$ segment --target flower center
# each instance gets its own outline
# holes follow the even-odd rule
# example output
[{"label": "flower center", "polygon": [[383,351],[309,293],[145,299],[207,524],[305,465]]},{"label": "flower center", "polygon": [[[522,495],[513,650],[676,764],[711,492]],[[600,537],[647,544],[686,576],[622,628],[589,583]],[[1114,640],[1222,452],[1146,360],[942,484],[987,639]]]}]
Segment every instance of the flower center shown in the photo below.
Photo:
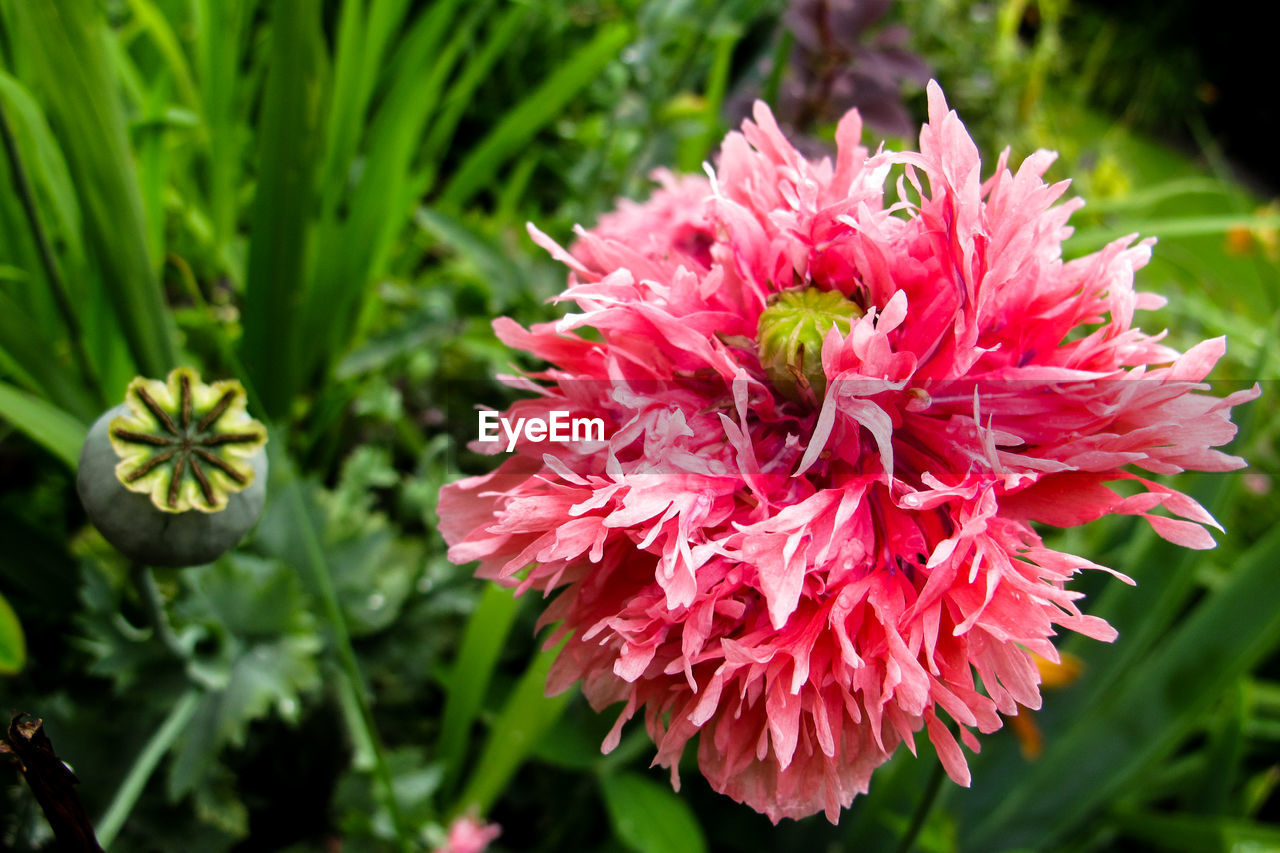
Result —
[{"label": "flower center", "polygon": [[225,381],[206,386],[192,370],[181,368],[172,372],[166,383],[136,378],[130,385],[126,401],[131,413],[115,418],[109,427],[112,443],[122,461],[116,466],[117,479],[130,490],[149,494],[157,507],[168,512],[182,512],[192,508],[211,513],[225,508],[228,495],[246,488],[254,476],[247,458],[260,450],[266,441],[265,428],[245,413],[245,392],[237,381]]},{"label": "flower center", "polygon": [[758,321],[757,350],[760,362],[775,389],[785,398],[799,403],[809,399],[821,402],[826,391],[826,376],[823,370],[821,356],[823,340],[832,328],[838,329],[843,336],[849,333],[852,321],[864,315],[861,307],[838,292],[808,287],[783,291],[772,296]]}]

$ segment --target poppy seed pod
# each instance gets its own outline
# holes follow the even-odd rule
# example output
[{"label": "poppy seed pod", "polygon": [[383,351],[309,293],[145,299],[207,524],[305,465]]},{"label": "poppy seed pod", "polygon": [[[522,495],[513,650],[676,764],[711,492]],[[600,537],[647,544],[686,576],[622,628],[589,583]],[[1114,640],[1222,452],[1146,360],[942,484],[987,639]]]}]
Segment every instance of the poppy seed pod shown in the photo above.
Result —
[{"label": "poppy seed pod", "polygon": [[92,523],[122,554],[149,565],[177,567],[208,563],[237,544],[254,523],[264,506],[267,465],[265,426],[248,416],[244,388],[234,379],[205,385],[193,369],[177,368],[163,381],[136,378],[129,384],[125,402],[105,412],[91,427],[79,460],[76,489]]},{"label": "poppy seed pod", "polygon": [[808,388],[820,402],[826,389],[826,377],[822,364],[822,347],[827,334],[834,328],[842,338],[849,334],[852,322],[863,315],[861,308],[838,292],[821,290],[812,287],[782,291],[771,296],[759,319],[757,337],[760,362],[772,384],[787,400],[800,401],[804,399],[803,388]]}]

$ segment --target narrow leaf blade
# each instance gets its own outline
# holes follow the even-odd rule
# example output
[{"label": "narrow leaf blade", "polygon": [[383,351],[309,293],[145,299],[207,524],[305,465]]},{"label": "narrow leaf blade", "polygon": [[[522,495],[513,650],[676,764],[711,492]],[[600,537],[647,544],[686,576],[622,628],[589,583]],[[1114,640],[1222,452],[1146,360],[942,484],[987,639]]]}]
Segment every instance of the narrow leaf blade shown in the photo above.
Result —
[{"label": "narrow leaf blade", "polygon": [[80,451],[87,433],[87,427],[73,416],[45,401],[0,381],[0,417],[8,421],[34,441],[44,447],[68,465],[72,470],[76,469]]},{"label": "narrow leaf blade", "polygon": [[601,788],[612,826],[618,839],[636,853],[704,853],[708,848],[700,826],[691,808],[669,788],[637,773],[626,772],[604,777],[601,781]]}]

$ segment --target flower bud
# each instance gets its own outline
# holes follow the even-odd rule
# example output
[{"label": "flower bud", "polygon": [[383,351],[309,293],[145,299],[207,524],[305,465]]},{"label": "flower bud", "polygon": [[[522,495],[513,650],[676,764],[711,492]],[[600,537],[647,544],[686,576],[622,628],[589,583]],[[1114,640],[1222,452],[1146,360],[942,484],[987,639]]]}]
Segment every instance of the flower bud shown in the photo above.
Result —
[{"label": "flower bud", "polygon": [[838,292],[807,287],[783,291],[773,295],[759,319],[757,339],[757,350],[760,363],[777,391],[787,399],[798,402],[803,401],[811,394],[818,401],[822,401],[826,388],[826,378],[822,365],[821,355],[823,340],[834,326],[843,336],[849,333],[852,320],[864,315],[861,307]]}]

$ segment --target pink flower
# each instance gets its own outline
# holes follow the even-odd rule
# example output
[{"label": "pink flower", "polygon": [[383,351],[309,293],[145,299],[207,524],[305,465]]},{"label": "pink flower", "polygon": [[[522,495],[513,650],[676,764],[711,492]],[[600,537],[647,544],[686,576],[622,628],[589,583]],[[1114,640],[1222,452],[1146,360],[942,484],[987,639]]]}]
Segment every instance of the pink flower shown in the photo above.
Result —
[{"label": "pink flower", "polygon": [[494,839],[502,833],[500,827],[495,824],[486,824],[470,816],[463,816],[454,820],[450,826],[445,844],[437,848],[433,853],[482,853]]},{"label": "pink flower", "polygon": [[1051,639],[1061,627],[1109,642],[1116,631],[1080,610],[1066,581],[1091,561],[1046,547],[1030,522],[1072,527],[1112,513],[1142,515],[1164,538],[1192,548],[1211,548],[1213,519],[1192,499],[1143,475],[1240,468],[1245,462],[1214,449],[1232,439],[1231,407],[1257,395],[1257,389],[1215,399],[1202,381],[1226,349],[1220,338],[1179,353],[1133,326],[1134,312],[1163,302],[1132,287],[1154,241],[1118,240],[1093,255],[1064,263],[1060,249],[1080,200],[1057,204],[1067,185],[1041,181],[1054,155],[1038,151],[1011,173],[1005,153],[984,183],[977,149],[934,83],[918,152],[867,154],[856,111],[840,121],[835,161],[808,162],[786,141],[764,104],[725,142],[711,178],[659,176],[662,186],[645,205],[626,202],[566,251],[531,227],[532,236],[572,270],[565,294],[580,310],[527,331],[506,318],[494,322],[499,338],[552,364],[543,372],[510,380],[538,395],[512,405],[506,417],[547,417],[555,410],[606,421],[606,441],[539,443],[524,437],[496,472],[449,485],[440,494],[441,527],[455,562],[479,561],[481,577],[553,597],[541,620],[569,638],[548,680],[551,693],[580,682],[593,707],[623,704],[604,751],[617,745],[622,725],[641,710],[661,764],[672,771],[695,735],[699,767],[713,787],[777,820],[824,811],[833,822],[899,745],[925,729],[952,780],[968,785],[967,760],[941,715],[951,718],[970,750],[1019,706],[1039,708],[1039,675],[1031,654],[1058,661]]}]

